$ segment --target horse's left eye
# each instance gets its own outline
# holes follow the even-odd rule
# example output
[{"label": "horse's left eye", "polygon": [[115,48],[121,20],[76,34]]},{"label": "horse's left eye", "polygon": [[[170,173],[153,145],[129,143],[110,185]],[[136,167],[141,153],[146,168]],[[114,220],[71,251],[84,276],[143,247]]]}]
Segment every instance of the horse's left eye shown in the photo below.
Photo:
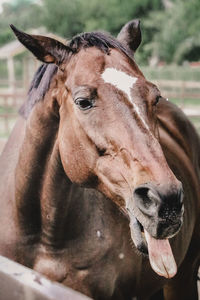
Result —
[{"label": "horse's left eye", "polygon": [[159,101],[161,98],[161,96],[157,96],[155,99],[154,103],[153,104],[153,105],[157,105]]},{"label": "horse's left eye", "polygon": [[82,110],[86,110],[89,109],[93,107],[93,101],[91,99],[83,98],[79,98],[75,100],[75,104],[79,106],[78,107]]}]

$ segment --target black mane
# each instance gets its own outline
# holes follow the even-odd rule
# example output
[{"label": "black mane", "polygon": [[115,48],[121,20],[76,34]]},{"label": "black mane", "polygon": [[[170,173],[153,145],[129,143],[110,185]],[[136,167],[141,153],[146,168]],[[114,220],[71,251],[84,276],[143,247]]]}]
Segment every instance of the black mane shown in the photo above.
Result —
[{"label": "black mane", "polygon": [[[72,55],[74,55],[84,48],[95,47],[99,49],[103,52],[109,55],[112,48],[117,49],[122,52],[127,56],[132,59],[126,48],[121,44],[118,40],[106,33],[100,32],[93,32],[89,33],[83,33],[76,36],[72,38],[72,40],[66,45],[72,49]],[[23,117],[27,118],[34,105],[39,101],[43,99],[45,95],[49,88],[51,80],[53,76],[57,71],[58,67],[53,64],[42,64],[38,69],[35,74],[29,89],[27,99],[20,109],[19,112]]]},{"label": "black mane", "polygon": [[28,93],[27,99],[24,104],[23,104],[19,110],[20,115],[26,118],[30,115],[29,114],[36,103],[43,99],[45,95],[49,88],[51,80],[53,76],[57,71],[58,67],[54,64],[42,64],[38,69],[35,74],[30,86]]},{"label": "black mane", "polygon": [[130,56],[130,55],[127,50],[118,40],[107,33],[101,32],[91,32],[89,33],[82,33],[77,35],[68,43],[68,47],[70,47],[74,53],[76,53],[83,48],[93,47],[93,46],[99,49],[103,52],[109,55],[111,47],[119,50],[128,56]]}]

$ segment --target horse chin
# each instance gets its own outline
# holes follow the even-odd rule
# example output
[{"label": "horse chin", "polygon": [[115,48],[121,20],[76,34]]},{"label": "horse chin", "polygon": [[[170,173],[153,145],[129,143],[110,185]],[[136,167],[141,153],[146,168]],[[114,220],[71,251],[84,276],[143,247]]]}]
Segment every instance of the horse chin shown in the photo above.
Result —
[{"label": "horse chin", "polygon": [[167,278],[171,278],[176,275],[177,269],[176,263],[175,261],[170,244],[168,239],[177,234],[180,229],[180,226],[173,228],[174,233],[164,238],[160,238],[156,236],[154,236],[148,231],[142,225],[135,216],[131,215],[130,221],[130,225],[131,237],[133,241],[135,246],[139,252],[149,257],[150,264],[152,268],[158,275],[163,276]]}]

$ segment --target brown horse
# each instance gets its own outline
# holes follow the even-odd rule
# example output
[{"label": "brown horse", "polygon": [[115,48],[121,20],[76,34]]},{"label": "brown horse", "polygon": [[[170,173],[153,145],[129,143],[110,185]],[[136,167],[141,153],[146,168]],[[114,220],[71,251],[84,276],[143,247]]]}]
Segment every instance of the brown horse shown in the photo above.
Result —
[{"label": "brown horse", "polygon": [[134,61],[132,54],[138,47],[141,41],[139,22],[134,20],[124,26],[116,39],[106,34],[98,32],[81,34],[75,37],[66,45],[47,37],[26,34],[11,26],[17,37],[37,58],[46,63],[40,67],[34,78],[29,92],[28,99],[21,109],[21,115],[2,154],[0,162],[1,173],[0,248],[0,253],[76,290],[96,299],[132,299],[135,295],[139,299],[148,299],[162,288],[165,299],[197,299],[197,273],[200,256],[200,168],[200,140],[194,128],[182,112],[175,106],[163,99],[157,87],[146,80]]}]

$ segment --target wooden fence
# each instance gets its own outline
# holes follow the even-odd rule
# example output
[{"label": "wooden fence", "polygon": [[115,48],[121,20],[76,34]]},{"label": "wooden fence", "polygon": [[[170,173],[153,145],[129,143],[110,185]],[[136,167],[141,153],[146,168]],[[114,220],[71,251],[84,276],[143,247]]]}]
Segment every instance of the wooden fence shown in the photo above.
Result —
[{"label": "wooden fence", "polygon": [[[173,80],[152,80],[159,88],[161,91],[163,96],[170,100],[174,101],[184,110],[186,114],[192,118],[195,118],[195,122],[199,121],[199,130],[200,128],[200,82]],[[7,91],[0,88],[0,137],[8,135],[12,129],[14,124],[17,117],[17,112],[21,104],[25,101],[26,97],[26,93],[21,89],[17,88],[12,91]]]},{"label": "wooden fence", "polygon": [[26,94],[21,90],[13,90],[15,91],[10,91],[4,92],[6,91],[1,92],[0,90],[0,138],[3,137],[8,136],[11,131],[16,120],[18,114],[18,110],[21,105],[25,100],[26,98]]},{"label": "wooden fence", "polygon": [[200,82],[187,81],[183,81],[177,80],[176,81],[172,80],[153,80],[153,81],[159,88],[164,96],[168,98],[173,98],[182,100],[184,104],[184,99],[194,99],[199,100],[199,106],[200,104]]},{"label": "wooden fence", "polygon": [[87,300],[92,299],[82,294],[64,286],[55,282],[49,280],[40,274],[32,270],[6,258],[0,255],[0,300],[63,300]]}]

